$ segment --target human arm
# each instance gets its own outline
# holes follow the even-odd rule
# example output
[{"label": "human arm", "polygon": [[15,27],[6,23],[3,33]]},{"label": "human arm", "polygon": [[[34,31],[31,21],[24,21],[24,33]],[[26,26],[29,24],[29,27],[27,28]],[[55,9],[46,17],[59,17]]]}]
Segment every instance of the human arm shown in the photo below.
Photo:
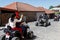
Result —
[{"label": "human arm", "polygon": [[22,17],[18,20],[19,19],[14,20],[17,22],[21,22],[23,17],[23,15],[20,16]]},{"label": "human arm", "polygon": [[11,25],[9,24],[11,19],[10,17],[8,21],[8,22],[5,26],[6,29],[8,25]]}]

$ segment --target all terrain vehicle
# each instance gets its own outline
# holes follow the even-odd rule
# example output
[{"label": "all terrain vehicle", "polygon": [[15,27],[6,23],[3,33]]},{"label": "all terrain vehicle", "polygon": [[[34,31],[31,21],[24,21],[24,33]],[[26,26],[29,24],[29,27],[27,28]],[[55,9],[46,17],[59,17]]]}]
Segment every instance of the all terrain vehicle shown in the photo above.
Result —
[{"label": "all terrain vehicle", "polygon": [[36,26],[42,26],[46,27],[50,25],[50,22],[48,21],[45,20],[47,19],[42,19],[44,18],[40,19],[41,20],[37,21]]},{"label": "all terrain vehicle", "polygon": [[4,33],[6,33],[0,37],[0,40],[20,40],[24,39],[22,40],[26,39],[34,37],[33,36],[33,31],[30,30],[29,26],[25,25],[23,26],[27,26],[24,28],[26,28],[24,32],[23,31],[24,35],[24,38],[21,38],[20,34],[21,35],[19,31],[17,30],[11,30],[11,27],[9,25],[8,27],[4,29]]}]

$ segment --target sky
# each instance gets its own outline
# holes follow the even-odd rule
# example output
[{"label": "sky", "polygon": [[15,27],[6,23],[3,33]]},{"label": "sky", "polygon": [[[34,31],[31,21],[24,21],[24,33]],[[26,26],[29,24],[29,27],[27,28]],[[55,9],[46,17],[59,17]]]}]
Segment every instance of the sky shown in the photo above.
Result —
[{"label": "sky", "polygon": [[0,7],[1,7],[5,6],[14,2],[21,2],[26,3],[32,5],[36,7],[39,7],[40,6],[48,9],[50,6],[55,6],[60,5],[60,0],[0,0]]}]

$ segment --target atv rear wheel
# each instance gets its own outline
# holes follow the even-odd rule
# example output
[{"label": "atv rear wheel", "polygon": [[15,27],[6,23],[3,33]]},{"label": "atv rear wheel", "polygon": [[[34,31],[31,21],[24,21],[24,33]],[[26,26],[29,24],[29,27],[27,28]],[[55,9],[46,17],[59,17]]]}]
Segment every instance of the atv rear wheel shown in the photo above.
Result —
[{"label": "atv rear wheel", "polygon": [[5,40],[5,35],[1,35],[0,40]]}]

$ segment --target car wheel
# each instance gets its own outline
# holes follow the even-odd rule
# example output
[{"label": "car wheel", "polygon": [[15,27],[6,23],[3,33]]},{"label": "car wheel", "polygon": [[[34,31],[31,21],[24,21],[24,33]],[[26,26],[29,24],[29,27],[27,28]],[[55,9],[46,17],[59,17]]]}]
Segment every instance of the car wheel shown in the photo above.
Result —
[{"label": "car wheel", "polygon": [[13,37],[12,40],[19,40],[21,39],[17,37]]}]

